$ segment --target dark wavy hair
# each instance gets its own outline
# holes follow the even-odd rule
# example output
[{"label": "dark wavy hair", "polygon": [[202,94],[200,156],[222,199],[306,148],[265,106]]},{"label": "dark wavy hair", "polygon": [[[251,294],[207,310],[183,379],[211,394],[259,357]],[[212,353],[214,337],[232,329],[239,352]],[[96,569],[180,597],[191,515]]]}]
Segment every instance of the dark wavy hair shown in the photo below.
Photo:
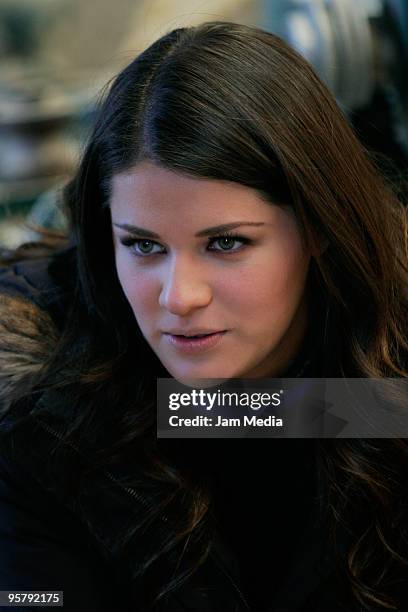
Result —
[{"label": "dark wavy hair", "polygon": [[[313,253],[308,282],[326,317],[321,330],[322,376],[407,377],[407,213],[356,136],[335,101],[309,64],[277,36],[263,30],[227,22],[207,22],[198,26],[176,29],[158,39],[118,74],[102,94],[95,124],[75,175],[65,189],[65,202],[70,220],[71,238],[77,246],[75,293],[65,330],[38,386],[68,389],[82,409],[71,423],[67,438],[80,431],[91,439],[93,466],[108,465],[117,457],[132,456],[135,441],[143,442],[145,476],[158,493],[157,516],[171,508],[179,518],[176,529],[165,547],[151,527],[155,553],[139,570],[139,577],[154,571],[157,560],[166,556],[176,564],[189,549],[188,563],[169,580],[157,571],[151,580],[152,601],[158,602],[198,568],[208,553],[211,539],[207,524],[212,495],[206,481],[172,463],[155,442],[155,378],[167,374],[145,341],[121,289],[115,270],[109,203],[111,178],[145,159],[164,168],[195,177],[233,181],[257,190],[275,204],[292,205],[304,236]],[[394,580],[408,563],[408,492],[405,474],[408,468],[408,447],[405,440],[341,439],[320,441],[322,474],[326,480],[334,543],[337,525],[345,524],[353,540],[342,566],[355,602],[366,610],[395,608]],[[135,363],[139,374],[136,386],[134,379]]]}]

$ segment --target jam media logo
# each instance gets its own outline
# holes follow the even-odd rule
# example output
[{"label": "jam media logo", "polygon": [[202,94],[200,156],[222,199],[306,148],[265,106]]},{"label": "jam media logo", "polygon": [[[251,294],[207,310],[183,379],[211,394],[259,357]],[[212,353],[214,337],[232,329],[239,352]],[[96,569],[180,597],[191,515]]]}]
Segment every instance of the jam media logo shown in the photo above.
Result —
[{"label": "jam media logo", "polygon": [[[158,385],[157,424],[159,437],[256,437],[371,438],[408,437],[408,394],[407,381],[399,379],[344,379],[238,379],[221,385],[195,389],[183,385],[172,379],[160,379],[164,384]],[[170,413],[179,415],[172,420],[187,426],[171,433]],[[226,427],[222,432],[216,427],[220,421]],[[190,422],[195,417],[199,417],[196,430],[192,431],[197,422]],[[223,400],[236,397],[235,403]]]},{"label": "jam media logo", "polygon": [[[347,421],[331,413],[332,404],[324,398],[325,383],[323,379],[296,381],[294,385],[286,384],[286,388],[279,388],[282,379],[265,379],[261,381],[230,381],[217,387],[201,389],[187,387],[172,379],[163,379],[163,384],[158,387],[158,435],[165,437],[215,437],[223,436],[228,437],[337,437],[347,425]],[[223,433],[215,430],[220,426],[225,427]]]}]

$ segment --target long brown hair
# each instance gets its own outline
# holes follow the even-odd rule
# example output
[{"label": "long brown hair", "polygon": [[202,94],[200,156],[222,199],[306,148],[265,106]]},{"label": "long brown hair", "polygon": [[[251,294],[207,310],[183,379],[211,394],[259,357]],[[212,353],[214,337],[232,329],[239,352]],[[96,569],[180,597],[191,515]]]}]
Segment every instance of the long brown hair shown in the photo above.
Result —
[{"label": "long brown hair", "polygon": [[[407,218],[405,210],[377,170],[333,98],[309,64],[277,36],[259,29],[226,22],[210,22],[194,27],[176,29],[157,40],[118,75],[103,94],[95,125],[75,176],[65,189],[65,200],[70,220],[71,237],[77,246],[77,286],[67,326],[41,385],[72,386],[71,392],[84,406],[81,416],[70,424],[70,436],[81,427],[92,437],[91,416],[102,404],[119,406],[111,439],[104,438],[92,460],[102,465],[130,450],[136,438],[151,440],[147,460],[153,482],[165,493],[157,512],[178,503],[181,512],[173,549],[186,542],[196,554],[188,570],[165,583],[158,575],[153,591],[157,602],[191,573],[208,552],[207,518],[212,494],[200,483],[170,464],[154,445],[154,382],[161,367],[137,326],[116,276],[110,224],[109,197],[112,176],[146,159],[168,169],[192,176],[233,181],[258,190],[273,204],[293,206],[306,241],[314,253],[308,282],[326,317],[321,330],[322,376],[394,377],[407,376]],[[408,463],[408,447],[404,440],[327,440],[321,443],[321,468],[326,480],[334,535],[338,524],[344,523],[354,538],[342,567],[356,600],[367,610],[392,607],[392,591],[386,591],[396,575],[408,562],[407,511],[404,481]],[[139,410],[135,412],[135,386],[129,399],[130,363],[140,363]],[[78,355],[81,359],[80,386],[76,378],[58,377],[58,371],[78,372]]]}]

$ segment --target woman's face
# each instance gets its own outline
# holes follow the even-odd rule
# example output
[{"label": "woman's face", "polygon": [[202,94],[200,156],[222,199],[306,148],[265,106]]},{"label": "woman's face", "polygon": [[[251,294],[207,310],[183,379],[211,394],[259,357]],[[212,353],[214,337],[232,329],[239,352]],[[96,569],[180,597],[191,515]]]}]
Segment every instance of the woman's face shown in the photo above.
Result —
[{"label": "woman's face", "polygon": [[[307,324],[307,305],[305,289],[310,255],[303,247],[299,227],[291,210],[266,203],[257,191],[233,182],[188,177],[162,168],[146,161],[114,177],[110,203],[117,274],[123,290],[145,339],[171,376],[185,384],[200,379],[216,379],[272,377],[283,372],[300,347]],[[177,336],[206,332],[222,332],[203,341],[188,341]],[[214,226],[235,225],[228,230],[231,236],[221,237],[223,232]]]}]

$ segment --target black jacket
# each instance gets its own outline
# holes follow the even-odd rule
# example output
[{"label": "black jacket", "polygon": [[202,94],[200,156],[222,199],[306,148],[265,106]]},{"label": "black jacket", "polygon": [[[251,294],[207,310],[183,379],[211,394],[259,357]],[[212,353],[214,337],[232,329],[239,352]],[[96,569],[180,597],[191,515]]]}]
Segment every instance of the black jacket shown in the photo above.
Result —
[{"label": "black jacket", "polygon": [[[198,458],[210,449],[212,460],[207,462],[214,476],[218,526],[210,555],[200,569],[172,594],[165,609],[169,612],[239,612],[247,610],[282,612],[336,612],[353,610],[329,543],[321,501],[324,497],[321,483],[317,477],[315,441],[287,440],[265,440],[244,440],[252,446],[243,448],[241,440],[217,440],[205,449],[196,440],[190,449]],[[141,555],[141,542],[135,537],[126,548],[126,555],[118,552],[117,543],[139,512],[149,512],[149,496],[122,485],[123,479],[130,467],[123,463],[93,475],[79,509],[75,494],[78,478],[83,474],[84,458],[77,449],[67,446],[57,467],[49,456],[59,436],[59,424],[48,421],[40,415],[71,401],[59,393],[48,391],[39,394],[23,407],[27,416],[17,428],[7,417],[1,421],[0,472],[0,590],[64,591],[64,610],[69,612],[144,611],[139,585],[137,589],[130,576]],[[72,289],[75,248],[61,252],[57,257],[22,262],[0,269],[0,398],[4,411],[11,391],[36,373],[63,326],[65,298]],[[252,455],[252,465],[244,458]],[[308,470],[297,469],[307,464]]]}]

